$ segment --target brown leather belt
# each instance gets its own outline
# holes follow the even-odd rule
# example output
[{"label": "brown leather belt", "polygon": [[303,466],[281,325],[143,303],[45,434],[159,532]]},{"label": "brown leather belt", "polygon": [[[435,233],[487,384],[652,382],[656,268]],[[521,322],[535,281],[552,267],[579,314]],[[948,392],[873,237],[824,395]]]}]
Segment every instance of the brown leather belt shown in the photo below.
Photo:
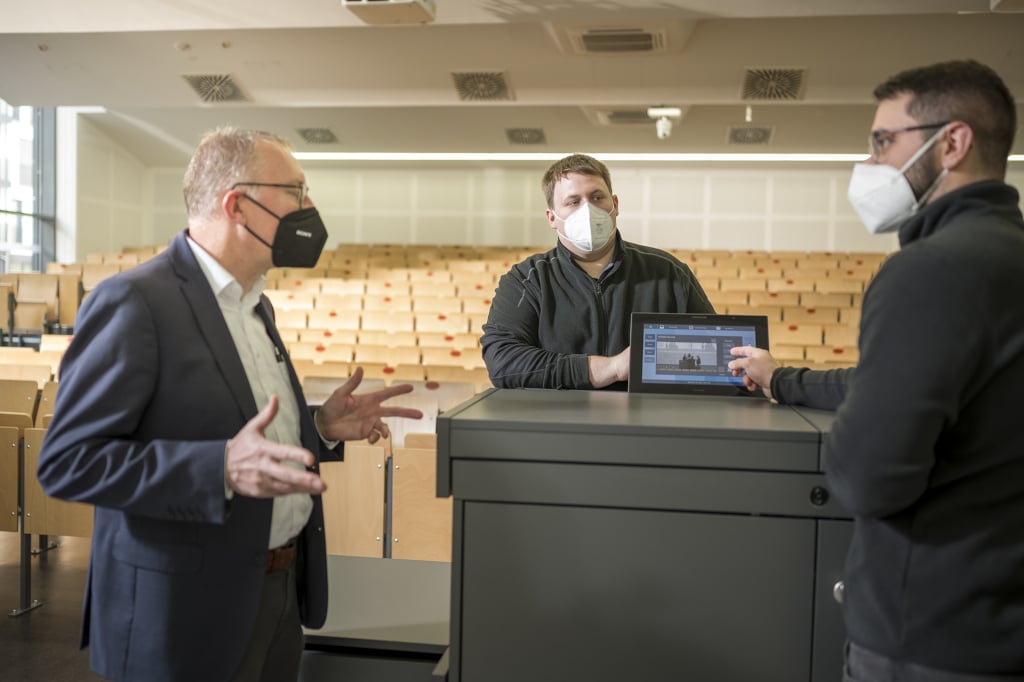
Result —
[{"label": "brown leather belt", "polygon": [[297,551],[297,544],[293,541],[287,545],[277,548],[269,550],[267,554],[266,572],[270,573],[289,568],[294,565]]}]

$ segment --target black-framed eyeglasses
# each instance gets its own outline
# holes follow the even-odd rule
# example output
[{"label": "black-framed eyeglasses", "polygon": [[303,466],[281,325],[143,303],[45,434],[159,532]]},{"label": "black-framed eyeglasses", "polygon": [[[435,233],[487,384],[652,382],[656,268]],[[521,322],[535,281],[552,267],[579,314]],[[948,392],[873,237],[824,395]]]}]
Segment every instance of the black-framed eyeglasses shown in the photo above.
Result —
[{"label": "black-framed eyeglasses", "polygon": [[303,183],[276,183],[254,182],[239,182],[232,185],[230,189],[234,189],[240,186],[275,187],[276,188],[291,189],[297,193],[298,205],[301,210],[304,206],[305,199],[308,195],[309,189],[307,185]]},{"label": "black-framed eyeglasses", "polygon": [[881,153],[894,139],[896,135],[907,132],[940,128],[951,122],[949,121],[911,126],[894,130],[879,129],[871,131],[869,135],[869,148],[872,159],[878,161]]}]

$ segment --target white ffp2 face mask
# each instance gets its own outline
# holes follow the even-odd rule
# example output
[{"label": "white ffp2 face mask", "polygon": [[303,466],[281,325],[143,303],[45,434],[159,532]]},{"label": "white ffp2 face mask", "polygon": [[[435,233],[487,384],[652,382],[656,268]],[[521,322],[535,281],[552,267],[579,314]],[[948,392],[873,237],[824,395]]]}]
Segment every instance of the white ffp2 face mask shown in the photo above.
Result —
[{"label": "white ffp2 face mask", "polygon": [[568,240],[583,252],[590,252],[601,248],[606,245],[614,233],[615,227],[611,214],[599,207],[588,202],[584,204],[563,220],[564,224],[564,234]]},{"label": "white ffp2 face mask", "polygon": [[918,211],[949,171],[944,168],[918,200],[914,195],[913,189],[904,174],[933,146],[945,127],[938,131],[900,168],[882,164],[855,163],[848,191],[848,199],[868,231],[873,235],[893,231]]}]

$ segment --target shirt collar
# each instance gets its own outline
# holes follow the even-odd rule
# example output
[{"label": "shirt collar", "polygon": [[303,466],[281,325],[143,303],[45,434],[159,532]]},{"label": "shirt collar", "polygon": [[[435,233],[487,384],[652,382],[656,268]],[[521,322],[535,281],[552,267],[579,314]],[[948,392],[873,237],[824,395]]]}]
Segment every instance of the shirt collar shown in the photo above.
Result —
[{"label": "shirt collar", "polygon": [[198,262],[202,271],[215,295],[219,298],[244,305],[246,307],[253,307],[257,304],[265,286],[265,277],[261,276],[249,292],[243,298],[241,285],[237,281],[216,259],[191,238],[187,234],[187,242]]}]

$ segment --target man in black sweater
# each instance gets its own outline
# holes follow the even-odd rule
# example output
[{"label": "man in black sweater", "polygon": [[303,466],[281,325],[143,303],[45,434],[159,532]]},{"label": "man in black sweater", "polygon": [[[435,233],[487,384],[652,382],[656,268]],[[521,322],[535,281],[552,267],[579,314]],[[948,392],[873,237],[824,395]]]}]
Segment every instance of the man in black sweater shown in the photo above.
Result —
[{"label": "man in black sweater", "polygon": [[871,135],[872,159],[854,170],[848,197],[871,232],[898,228],[901,250],[884,264],[864,295],[859,341],[860,363],[855,369],[822,372],[779,367],[767,352],[749,347],[736,349],[730,368],[776,401],[838,410],[824,449],[824,467],[831,491],[856,520],[845,571],[844,615],[848,637],[845,682],[918,681],[967,682],[1024,680],[1024,430],[1016,428],[1015,417],[1024,374],[1024,228],[1017,191],[1003,181],[1016,127],[1015,102],[997,73],[976,62],[959,60],[902,72],[876,89],[877,109]]},{"label": "man in black sweater", "polygon": [[603,163],[589,156],[578,154],[563,158],[550,167],[541,182],[548,206],[546,216],[558,239],[555,249],[537,254],[512,267],[499,281],[481,340],[483,356],[493,385],[507,388],[624,389],[628,378],[630,318],[633,311],[711,313],[715,311],[691,270],[668,252],[624,241],[617,231],[618,197],[612,193],[610,173]]}]

